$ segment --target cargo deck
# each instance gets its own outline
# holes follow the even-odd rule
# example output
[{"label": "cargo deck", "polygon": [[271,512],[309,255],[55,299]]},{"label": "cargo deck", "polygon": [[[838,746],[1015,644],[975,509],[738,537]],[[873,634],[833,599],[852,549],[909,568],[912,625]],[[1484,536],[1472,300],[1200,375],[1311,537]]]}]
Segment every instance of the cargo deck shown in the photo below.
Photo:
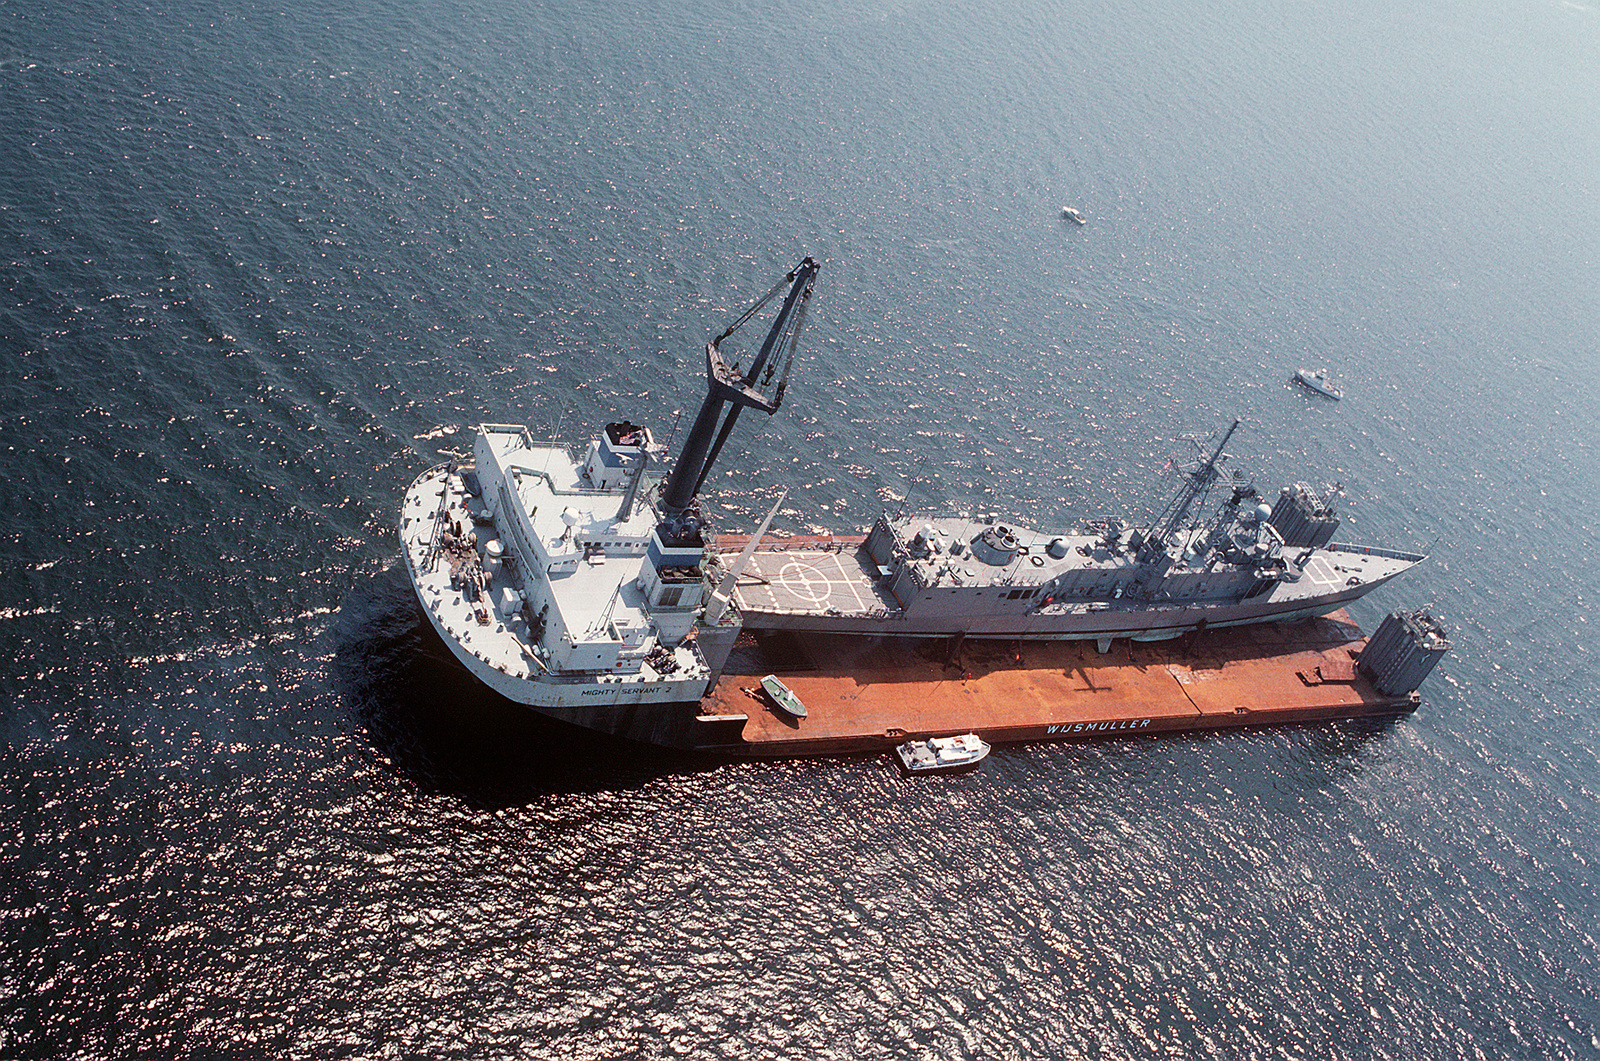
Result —
[{"label": "cargo deck", "polygon": [[[1343,610],[1321,619],[1208,631],[1162,642],[1118,642],[1104,655],[1090,642],[1036,642],[807,636],[803,641],[783,634],[736,648],[722,678],[700,704],[706,747],[762,757],[783,757],[886,749],[914,737],[975,731],[993,744],[1087,738],[1394,715],[1414,711],[1419,697],[1381,695],[1354,665],[1367,641]],[[759,679],[774,672],[804,701],[809,713],[802,721],[782,715],[762,696]]]}]

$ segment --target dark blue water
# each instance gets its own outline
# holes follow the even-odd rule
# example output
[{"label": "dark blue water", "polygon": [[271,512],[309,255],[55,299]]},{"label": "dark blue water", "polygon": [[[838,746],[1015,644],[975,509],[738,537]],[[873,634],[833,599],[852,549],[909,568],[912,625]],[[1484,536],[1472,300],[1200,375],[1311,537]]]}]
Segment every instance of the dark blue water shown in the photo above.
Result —
[{"label": "dark blue water", "polygon": [[[0,3],[0,431],[6,528],[0,540],[0,1057],[1579,1058],[1600,1055],[1600,783],[1595,573],[1600,323],[1600,11],[1581,3],[1385,5],[918,3],[543,5],[534,3]],[[826,263],[794,388],[778,419],[748,425],[713,487],[723,526],[740,530],[787,485],[786,529],[853,528],[904,496],[1052,521],[1147,511],[1181,436],[1247,420],[1233,451],[1266,490],[1295,477],[1346,484],[1346,538],[1431,551],[1435,560],[1354,610],[1369,628],[1389,608],[1430,605],[1456,641],[1414,716],[1389,724],[1001,749],[968,778],[904,781],[876,757],[751,765],[680,759],[566,732],[463,687],[396,570],[395,510],[404,483],[484,420],[524,422],[574,441],[619,413],[669,427],[698,401],[700,344],[807,252]],[[1349,392],[1334,405],[1285,382],[1299,364],[1329,365]]]}]

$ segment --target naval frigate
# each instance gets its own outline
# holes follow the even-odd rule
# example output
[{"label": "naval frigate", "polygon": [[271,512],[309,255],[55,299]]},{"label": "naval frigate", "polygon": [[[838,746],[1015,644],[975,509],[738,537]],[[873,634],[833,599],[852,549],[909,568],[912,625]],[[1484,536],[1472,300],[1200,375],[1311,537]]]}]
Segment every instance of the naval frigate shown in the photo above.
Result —
[{"label": "naval frigate", "polygon": [[881,515],[854,549],[766,543],[756,549],[736,581],[735,601],[746,626],[754,630],[903,637],[967,637],[1027,640],[1095,640],[1105,652],[1114,639],[1161,640],[1200,630],[1326,615],[1358,599],[1425,559],[1422,554],[1333,541],[1338,525],[1335,490],[1317,490],[1303,481],[1285,487],[1270,503],[1235,469],[1226,466],[1226,447],[1240,425],[1237,420],[1184,471],[1181,488],[1155,519],[1140,527],[1107,518],[1070,532],[1053,533],[994,518]]}]

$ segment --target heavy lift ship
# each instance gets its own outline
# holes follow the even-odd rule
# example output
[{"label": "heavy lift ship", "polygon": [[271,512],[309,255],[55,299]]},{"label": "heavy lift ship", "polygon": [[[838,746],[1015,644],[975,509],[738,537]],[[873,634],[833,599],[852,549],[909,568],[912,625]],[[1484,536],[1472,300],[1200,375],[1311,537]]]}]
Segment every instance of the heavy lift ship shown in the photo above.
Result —
[{"label": "heavy lift ship", "polygon": [[[408,570],[424,612],[452,654],[488,689],[552,718],[656,745],[752,756],[823,754],[886,748],[912,737],[976,730],[991,740],[1027,740],[1398,713],[1416,707],[1415,686],[1448,644],[1426,615],[1408,618],[1414,636],[1388,636],[1383,687],[1355,665],[1365,642],[1338,609],[1423,559],[1420,555],[1334,543],[1332,505],[1299,483],[1268,507],[1239,479],[1221,474],[1231,427],[1158,520],[1129,534],[1116,522],[1079,532],[1049,534],[995,521],[881,517],[866,534],[812,549],[761,543],[778,506],[738,553],[710,540],[697,496],[744,408],[774,415],[782,403],[819,266],[808,257],[706,346],[707,394],[668,478],[657,487],[645,469],[664,456],[649,430],[626,420],[608,424],[579,459],[516,425],[480,424],[470,463],[442,463],[422,473],[406,492],[399,528]],[[721,345],[781,295],[774,318],[747,371],[726,362]],[[810,707],[803,722],[767,703],[755,675],[777,667]],[[1190,520],[1219,485],[1227,496],[1209,518]],[[1116,639],[1130,639],[1127,663],[1104,655]]]}]

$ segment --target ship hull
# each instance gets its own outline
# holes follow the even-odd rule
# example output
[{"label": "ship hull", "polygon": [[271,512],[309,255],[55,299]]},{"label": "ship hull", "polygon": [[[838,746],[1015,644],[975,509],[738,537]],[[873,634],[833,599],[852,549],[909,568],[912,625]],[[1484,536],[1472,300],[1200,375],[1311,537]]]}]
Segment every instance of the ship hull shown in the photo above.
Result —
[{"label": "ship hull", "polygon": [[[992,744],[1074,741],[1396,716],[1414,711],[1420,701],[1414,692],[1382,693],[1355,664],[1368,642],[1343,611],[1322,618],[1212,630],[1158,643],[1120,642],[1112,653],[1100,653],[1092,643],[964,641],[957,646],[917,639],[822,635],[768,637],[759,647],[733,657],[721,682],[709,693],[701,709],[715,716],[743,715],[739,747],[712,749],[766,757],[886,752],[909,740],[971,732]],[[807,720],[798,723],[762,706],[750,691],[769,667],[809,706]]]},{"label": "ship hull", "polygon": [[1014,616],[950,616],[908,617],[903,614],[871,615],[766,612],[746,609],[741,613],[747,628],[765,632],[796,632],[927,638],[959,636],[974,638],[1056,641],[1126,639],[1145,641],[1169,639],[1203,629],[1218,629],[1262,623],[1281,623],[1328,615],[1383,584],[1375,581],[1326,597],[1245,606],[1165,607],[1160,606],[1090,609],[1056,615]]},{"label": "ship hull", "polygon": [[[969,565],[964,582],[907,577],[904,559],[889,568],[878,563],[867,548],[842,542],[821,547],[781,545],[758,550],[737,590],[740,616],[751,630],[867,636],[988,638],[1049,641],[1162,640],[1198,630],[1312,618],[1333,612],[1377,589],[1424,559],[1421,555],[1340,544],[1312,551],[1296,580],[1263,584],[1235,575],[1236,593],[1195,599],[1157,592],[1153,600],[1135,593],[1082,596],[1069,592],[1043,597],[1039,584],[1069,564],[1022,565],[1023,576],[1007,573],[984,580],[985,570]],[[1117,574],[1132,588],[1135,571],[1127,564]],[[1188,576],[1189,587],[1211,576]]]},{"label": "ship hull", "polygon": [[[952,654],[927,639],[816,635],[798,638],[780,635],[737,651],[720,681],[702,699],[672,702],[580,702],[565,706],[530,702],[525,690],[494,681],[452,649],[453,658],[486,688],[550,720],[643,745],[673,751],[741,759],[785,759],[889,752],[908,739],[974,731],[993,745],[1084,741],[1400,716],[1418,708],[1417,694],[1382,695],[1349,667],[1366,640],[1342,611],[1328,617],[1204,631],[1157,643],[1128,643],[1107,655],[1084,643],[1039,641],[1003,647],[995,641],[966,642]],[[760,675],[774,670],[809,702],[808,717],[800,721],[778,712],[759,693]]]},{"label": "ship hull", "polygon": [[435,632],[454,657],[471,675],[498,695],[521,705],[541,709],[572,709],[582,707],[613,708],[625,706],[694,703],[705,693],[708,683],[704,678],[673,682],[664,680],[634,681],[587,678],[563,681],[544,680],[539,677],[517,677],[501,671],[463,645],[444,628],[430,609],[424,605],[423,610]]}]

